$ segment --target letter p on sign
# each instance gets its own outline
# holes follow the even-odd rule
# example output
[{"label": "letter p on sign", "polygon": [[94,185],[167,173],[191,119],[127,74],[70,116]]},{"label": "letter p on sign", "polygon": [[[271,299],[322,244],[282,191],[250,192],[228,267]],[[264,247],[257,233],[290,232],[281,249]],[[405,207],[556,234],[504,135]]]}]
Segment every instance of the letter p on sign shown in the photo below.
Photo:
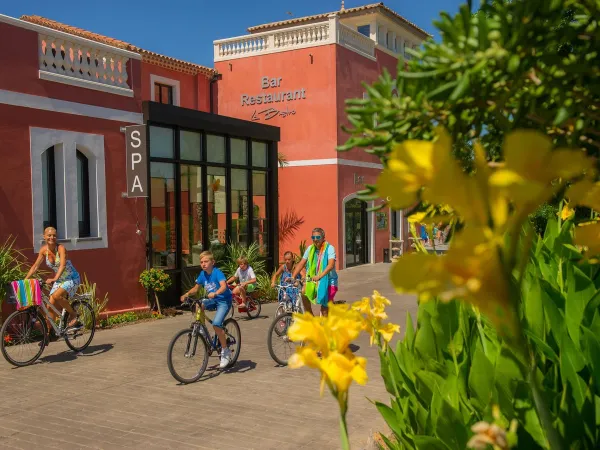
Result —
[{"label": "letter p on sign", "polygon": [[148,197],[147,189],[148,185],[147,179],[148,163],[148,154],[146,138],[146,125],[126,126],[126,165],[127,197]]}]

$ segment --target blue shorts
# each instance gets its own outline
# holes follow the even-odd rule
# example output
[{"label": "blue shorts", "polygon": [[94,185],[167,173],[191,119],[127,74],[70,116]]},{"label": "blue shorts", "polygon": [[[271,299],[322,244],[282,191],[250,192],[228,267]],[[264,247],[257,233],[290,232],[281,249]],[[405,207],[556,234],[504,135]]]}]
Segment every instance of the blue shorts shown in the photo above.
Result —
[{"label": "blue shorts", "polygon": [[216,310],[216,313],[212,322],[212,325],[217,327],[222,328],[224,320],[232,305],[232,299],[223,299],[215,298],[213,299],[209,299],[203,300],[203,305],[205,310],[212,311]]}]

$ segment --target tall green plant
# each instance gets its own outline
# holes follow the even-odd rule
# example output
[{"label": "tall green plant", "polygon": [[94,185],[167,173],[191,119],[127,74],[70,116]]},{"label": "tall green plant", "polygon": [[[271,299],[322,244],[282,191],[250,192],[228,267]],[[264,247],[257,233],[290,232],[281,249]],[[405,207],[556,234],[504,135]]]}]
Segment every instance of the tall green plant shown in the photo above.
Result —
[{"label": "tall green plant", "polygon": [[243,256],[247,258],[249,264],[257,275],[260,273],[266,273],[266,262],[264,257],[261,253],[259,243],[253,242],[250,246],[246,247],[238,244],[228,244],[226,248],[225,256],[221,261],[217,261],[219,268],[229,277],[234,275],[238,267],[237,259]]},{"label": "tall green plant", "polygon": [[7,295],[8,284],[13,281],[25,279],[24,278],[28,273],[30,266],[27,261],[27,259],[22,252],[14,247],[16,238],[9,236],[0,246],[0,321],[1,319],[1,310],[2,304]]},{"label": "tall green plant", "polygon": [[[77,291],[81,294],[87,294],[91,297],[89,302],[93,309],[94,314],[97,323],[99,322],[98,317],[99,319],[100,314],[106,307],[110,298],[107,292],[102,300],[96,296],[96,283],[91,283],[88,279],[87,275],[84,273],[83,279]],[[88,330],[91,326],[91,317],[85,316],[85,321],[84,325]]]},{"label": "tall green plant", "polygon": [[[563,448],[600,448],[600,348],[600,284],[599,267],[580,260],[581,256],[574,245],[571,220],[561,224],[557,218],[550,220],[543,238],[532,236],[527,268],[521,284],[522,302],[519,312],[535,365],[526,366],[483,315],[470,305],[453,301],[446,304],[435,299],[419,304],[416,330],[409,314],[406,322],[405,335],[396,348],[380,353],[382,372],[386,388],[391,395],[391,405],[375,404],[393,432],[395,440],[384,438],[389,448],[418,449],[422,448],[463,450],[473,434],[471,428],[479,422],[493,422],[493,404],[499,408],[501,425],[505,429],[512,419],[519,423],[515,436],[506,435],[524,449],[543,449],[550,448],[535,407],[536,395],[542,395],[548,406],[549,420],[557,434],[556,444]],[[532,389],[531,376],[542,386],[543,393]]]}]

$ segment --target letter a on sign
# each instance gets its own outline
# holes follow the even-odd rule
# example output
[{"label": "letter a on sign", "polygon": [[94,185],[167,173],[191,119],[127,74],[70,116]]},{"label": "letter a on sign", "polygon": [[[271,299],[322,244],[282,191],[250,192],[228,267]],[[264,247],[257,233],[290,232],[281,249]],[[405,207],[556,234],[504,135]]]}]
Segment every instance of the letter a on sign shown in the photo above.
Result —
[{"label": "letter a on sign", "polygon": [[126,126],[126,163],[127,197],[148,197],[148,178],[147,174],[148,168],[148,156],[146,134],[146,125]]}]

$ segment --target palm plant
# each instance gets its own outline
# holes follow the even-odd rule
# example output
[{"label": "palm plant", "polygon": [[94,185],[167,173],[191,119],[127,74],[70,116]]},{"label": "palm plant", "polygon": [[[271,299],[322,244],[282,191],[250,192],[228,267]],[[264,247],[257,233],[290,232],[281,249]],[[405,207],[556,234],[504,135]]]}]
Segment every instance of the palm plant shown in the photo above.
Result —
[{"label": "palm plant", "polygon": [[243,256],[247,258],[249,264],[257,275],[266,271],[266,262],[264,257],[261,253],[261,247],[257,242],[253,242],[250,246],[246,247],[238,244],[228,244],[226,248],[226,257],[218,263],[219,268],[229,277],[234,274],[238,267],[237,259]]},{"label": "palm plant", "polygon": [[22,280],[27,274],[30,266],[27,262],[27,259],[21,251],[14,248],[16,238],[9,236],[4,243],[0,245],[0,317],[1,315],[1,306],[8,293],[8,286],[10,282],[17,280]]},{"label": "palm plant", "polygon": [[304,217],[300,217],[295,211],[289,209],[284,215],[280,217],[279,222],[279,242],[283,243],[292,238],[295,234],[305,222]]},{"label": "palm plant", "polygon": [[288,162],[286,156],[282,152],[278,152],[278,166],[281,168],[288,166]]}]

